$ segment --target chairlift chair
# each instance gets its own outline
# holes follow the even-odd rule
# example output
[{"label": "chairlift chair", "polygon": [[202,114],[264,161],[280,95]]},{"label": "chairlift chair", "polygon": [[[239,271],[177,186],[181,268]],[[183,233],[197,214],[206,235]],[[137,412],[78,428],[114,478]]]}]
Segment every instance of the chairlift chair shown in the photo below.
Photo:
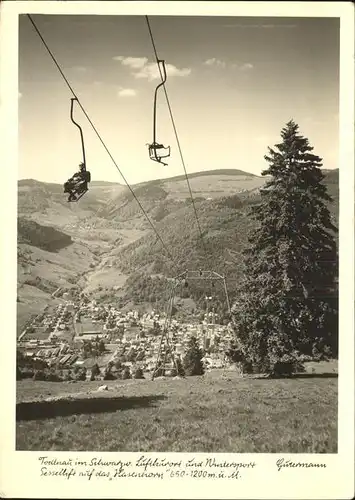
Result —
[{"label": "chairlift chair", "polygon": [[162,69],[162,80],[160,84],[156,87],[154,96],[153,115],[153,142],[150,144],[148,144],[149,155],[150,159],[157,162],[167,166],[167,164],[161,160],[170,156],[170,152],[171,150],[170,146],[165,146],[161,144],[156,141],[156,119],[157,97],[158,89],[166,83],[167,77],[166,69],[164,60],[158,60],[158,67],[161,63]]},{"label": "chairlift chair", "polygon": [[166,158],[170,156],[170,146],[166,147],[164,145],[154,142],[152,144],[148,145],[149,151],[149,155],[151,160],[156,161],[164,165],[165,166],[169,165],[161,160],[164,158]]},{"label": "chairlift chair", "polygon": [[68,202],[76,202],[80,200],[88,190],[88,184],[91,180],[91,176],[90,172],[86,170],[86,162],[85,149],[82,129],[78,123],[74,120],[73,113],[74,101],[77,101],[77,98],[71,98],[71,104],[70,117],[72,122],[79,128],[81,140],[83,160],[79,165],[79,172],[75,173],[68,181],[64,183],[64,193],[69,193]]}]

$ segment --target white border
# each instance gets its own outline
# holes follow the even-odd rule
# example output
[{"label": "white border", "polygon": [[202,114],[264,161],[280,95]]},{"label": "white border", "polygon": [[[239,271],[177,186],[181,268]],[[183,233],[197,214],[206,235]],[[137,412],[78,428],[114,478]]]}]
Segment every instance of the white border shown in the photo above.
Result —
[{"label": "white border", "polygon": [[[3,402],[0,455],[0,497],[55,498],[251,498],[343,499],[350,498],[354,495],[354,254],[354,52],[354,11],[351,2],[108,2],[10,1],[1,4],[0,84],[1,136],[1,171],[4,182],[0,199],[3,228],[1,232],[1,327],[0,364]],[[233,482],[178,480],[161,481],[121,480],[117,482],[92,482],[83,483],[58,479],[39,480],[37,457],[44,453],[15,451],[15,379],[16,265],[17,169],[18,151],[17,140],[18,82],[18,17],[19,13],[133,15],[175,15],[321,17],[341,17],[340,126],[340,329],[339,384],[339,453],[332,455],[286,455],[287,460],[327,462],[327,469],[286,469],[278,473],[274,462],[283,455],[261,454],[243,454],[237,458],[244,461],[253,459],[259,463],[258,471],[247,475],[244,480]],[[81,457],[81,453],[63,453],[57,455]],[[112,459],[112,454],[101,453],[100,456]],[[237,456],[222,454],[230,459]],[[125,457],[137,455],[124,453]]]}]

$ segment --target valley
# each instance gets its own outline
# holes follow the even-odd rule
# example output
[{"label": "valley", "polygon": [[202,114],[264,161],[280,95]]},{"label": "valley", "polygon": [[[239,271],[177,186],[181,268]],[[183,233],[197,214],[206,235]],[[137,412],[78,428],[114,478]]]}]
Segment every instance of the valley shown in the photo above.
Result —
[{"label": "valley", "polygon": [[[178,274],[186,269],[212,268],[226,276],[229,292],[233,299],[233,290],[241,272],[239,255],[245,245],[250,223],[247,217],[248,207],[258,201],[258,191],[267,179],[238,170],[192,173],[190,181],[205,243],[201,243],[184,176],[147,182],[132,187],[134,191],[157,229],[174,260],[174,266],[127,188],[120,184],[93,182],[89,192],[78,204],[68,204],[60,186],[32,180],[19,180],[18,192],[18,333],[32,316],[39,313],[44,306],[59,301],[51,295],[58,287],[69,288],[77,286],[87,294],[99,300],[104,297],[123,306],[128,302],[149,307],[150,301],[163,307],[165,295],[161,293],[164,279]],[[325,181],[334,199],[330,208],[337,224],[338,190],[338,170],[326,171]],[[199,302],[205,291],[196,284],[190,295]],[[224,309],[222,290],[216,290],[217,307]],[[149,287],[142,286],[143,280],[148,280]]]}]

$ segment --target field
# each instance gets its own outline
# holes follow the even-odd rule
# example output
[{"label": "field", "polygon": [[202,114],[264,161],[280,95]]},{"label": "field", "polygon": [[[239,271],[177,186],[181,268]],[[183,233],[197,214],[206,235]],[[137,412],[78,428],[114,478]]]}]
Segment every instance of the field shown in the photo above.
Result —
[{"label": "field", "polygon": [[[207,175],[203,176],[190,178],[191,189],[195,195],[210,198],[217,198],[221,196],[230,196],[240,192],[252,190],[260,187],[265,184],[265,178],[256,176],[244,175],[237,176],[233,175],[220,175],[218,176]],[[163,186],[165,190],[169,192],[169,198],[178,199],[186,199],[189,195],[188,189],[185,178],[180,181],[173,179],[172,181],[165,180]]]},{"label": "field", "polygon": [[[17,383],[17,424],[16,441],[18,450],[98,451],[213,452],[246,453],[337,453],[337,372],[336,363],[308,366],[307,373],[291,379],[274,380],[257,378],[240,378],[236,372],[215,370],[200,377],[189,377],[185,379],[137,380],[102,382],[108,386],[108,391],[96,392],[101,382],[56,383],[24,380]],[[63,400],[57,397],[65,393],[73,395]]]}]

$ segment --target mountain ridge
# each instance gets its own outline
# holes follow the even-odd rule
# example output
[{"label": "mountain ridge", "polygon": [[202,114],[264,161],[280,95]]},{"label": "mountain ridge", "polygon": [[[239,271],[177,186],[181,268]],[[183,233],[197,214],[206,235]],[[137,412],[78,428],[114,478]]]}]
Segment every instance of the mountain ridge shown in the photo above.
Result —
[{"label": "mountain ridge", "polygon": [[[189,179],[208,175],[212,176],[217,175],[228,175],[243,176],[258,177],[260,178],[265,176],[254,174],[250,172],[238,169],[214,169],[210,170],[200,171],[190,173],[186,173]],[[186,180],[186,174],[181,174],[170,177],[165,177],[132,183],[131,186],[139,186],[151,183],[161,183],[159,182]],[[37,183],[55,186],[62,186],[61,183],[46,182],[31,178],[23,178],[18,180],[18,185],[24,185],[28,183]],[[119,182],[100,180],[92,180],[90,184],[94,186],[105,185],[117,185],[125,187],[126,185]],[[327,168],[321,168],[322,172],[326,174],[333,174],[339,173],[339,168],[335,168],[331,169]]]},{"label": "mountain ridge", "polygon": [[[212,170],[201,171],[190,173],[188,175],[189,179],[206,175],[246,175],[254,177],[261,177],[249,172],[237,169],[214,169]],[[160,182],[178,180],[183,180],[186,178],[184,174],[171,177],[167,177],[145,181],[141,181],[130,185],[134,186],[139,186],[144,184]],[[40,183],[48,185],[52,185],[61,186],[61,183],[57,183],[42,181],[36,179],[30,178],[25,178],[23,179],[19,179],[18,183],[21,185],[24,185],[31,182]],[[94,185],[116,185],[125,186],[125,184],[118,182],[99,180],[94,180],[89,184]]]}]

